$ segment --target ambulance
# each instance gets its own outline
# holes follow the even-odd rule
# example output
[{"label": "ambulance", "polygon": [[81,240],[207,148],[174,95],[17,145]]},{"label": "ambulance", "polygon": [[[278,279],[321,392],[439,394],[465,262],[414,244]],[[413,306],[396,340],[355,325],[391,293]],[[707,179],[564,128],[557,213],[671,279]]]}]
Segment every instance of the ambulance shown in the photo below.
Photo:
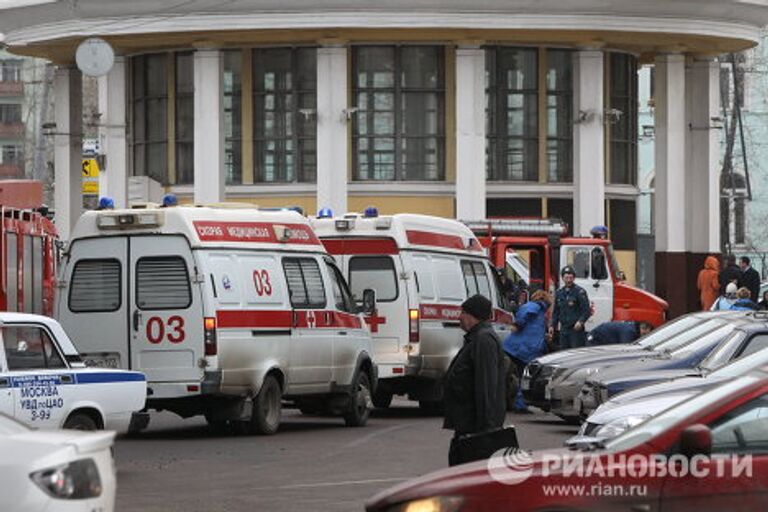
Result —
[{"label": "ambulance", "polygon": [[78,350],[89,365],[140,370],[148,377],[148,409],[171,411],[183,417],[203,414],[213,428],[232,428],[249,433],[273,434],[278,429],[283,401],[305,411],[341,415],[349,426],[365,425],[377,379],[369,332],[341,273],[303,216],[293,211],[260,211],[254,208],[172,207],[87,212],[78,220],[61,265],[57,314],[64,327],[78,340]]},{"label": "ambulance", "polygon": [[395,394],[406,394],[427,412],[439,411],[442,400],[441,381],[450,363],[463,343],[463,334],[458,321],[462,302],[470,296],[479,293],[489,298],[495,305],[493,323],[501,339],[507,336],[513,318],[501,292],[498,276],[472,231],[458,221],[431,216],[411,214],[380,216],[375,208],[367,208],[363,215],[352,213],[335,218],[326,208],[310,223],[329,252],[335,256],[349,282],[354,297],[358,302],[367,288],[376,292],[376,311],[365,317],[374,339],[374,359],[379,367],[380,383],[373,400],[376,407],[387,408]]}]

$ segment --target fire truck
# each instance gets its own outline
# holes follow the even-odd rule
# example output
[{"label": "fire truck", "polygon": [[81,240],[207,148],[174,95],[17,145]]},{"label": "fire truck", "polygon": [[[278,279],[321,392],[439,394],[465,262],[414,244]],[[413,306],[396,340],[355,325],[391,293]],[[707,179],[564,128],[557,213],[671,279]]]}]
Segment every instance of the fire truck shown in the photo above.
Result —
[{"label": "fire truck", "polygon": [[587,324],[587,330],[606,321],[617,320],[646,321],[657,327],[666,321],[668,304],[659,297],[626,283],[623,272],[619,269],[612,244],[607,238],[569,237],[567,223],[554,219],[485,219],[463,221],[476,235],[486,250],[490,259],[497,268],[505,268],[508,278],[515,282],[524,281],[528,291],[543,289],[553,293],[557,289],[562,267],[569,265],[576,270],[576,283],[587,291],[593,307],[593,314]]},{"label": "fire truck", "polygon": [[57,234],[52,221],[47,218],[44,211],[1,206],[0,215],[2,222],[0,237],[0,310],[5,311],[34,313],[53,316],[57,245]]}]

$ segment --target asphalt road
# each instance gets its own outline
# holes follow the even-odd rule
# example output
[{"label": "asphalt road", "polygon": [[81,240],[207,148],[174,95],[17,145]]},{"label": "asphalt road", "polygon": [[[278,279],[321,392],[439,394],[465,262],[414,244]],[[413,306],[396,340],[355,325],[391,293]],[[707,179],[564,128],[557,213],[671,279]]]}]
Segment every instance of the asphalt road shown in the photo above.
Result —
[{"label": "asphalt road", "polygon": [[[270,437],[217,435],[210,433],[203,418],[182,419],[167,413],[154,414],[148,430],[133,437],[117,439],[115,450],[118,473],[117,512],[167,512],[302,511],[359,512],[368,497],[399,482],[447,466],[447,450],[451,433],[441,429],[441,418],[424,416],[412,402],[395,400],[391,409],[375,413],[365,428],[345,428],[341,419],[300,415],[299,411],[285,410],[280,432]],[[509,414],[507,424],[516,424],[521,447],[527,449],[557,447],[578,429],[548,414],[517,415]]]}]

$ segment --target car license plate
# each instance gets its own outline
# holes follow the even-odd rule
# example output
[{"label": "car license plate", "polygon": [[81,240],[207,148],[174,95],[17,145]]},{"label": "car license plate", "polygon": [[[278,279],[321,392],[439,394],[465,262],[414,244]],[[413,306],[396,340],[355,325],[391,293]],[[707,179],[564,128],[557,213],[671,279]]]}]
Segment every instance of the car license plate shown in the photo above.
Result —
[{"label": "car license plate", "polygon": [[527,378],[523,378],[521,381],[521,389],[524,390],[529,390],[530,388],[530,379]]},{"label": "car license plate", "polygon": [[94,354],[84,355],[83,358],[84,362],[87,367],[116,369],[120,368],[120,355],[117,353],[107,353],[103,354]]}]

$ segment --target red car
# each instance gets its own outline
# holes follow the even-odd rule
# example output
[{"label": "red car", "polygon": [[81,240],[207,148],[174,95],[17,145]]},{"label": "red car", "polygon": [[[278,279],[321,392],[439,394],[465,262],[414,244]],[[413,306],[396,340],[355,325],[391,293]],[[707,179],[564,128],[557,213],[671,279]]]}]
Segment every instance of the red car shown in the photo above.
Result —
[{"label": "red car", "polygon": [[368,512],[586,511],[615,510],[643,512],[664,511],[768,511],[768,366],[696,396],[657,415],[604,445],[596,444],[582,450],[561,449],[528,453],[509,453],[484,461],[439,471],[400,485],[374,497],[365,505]]}]

